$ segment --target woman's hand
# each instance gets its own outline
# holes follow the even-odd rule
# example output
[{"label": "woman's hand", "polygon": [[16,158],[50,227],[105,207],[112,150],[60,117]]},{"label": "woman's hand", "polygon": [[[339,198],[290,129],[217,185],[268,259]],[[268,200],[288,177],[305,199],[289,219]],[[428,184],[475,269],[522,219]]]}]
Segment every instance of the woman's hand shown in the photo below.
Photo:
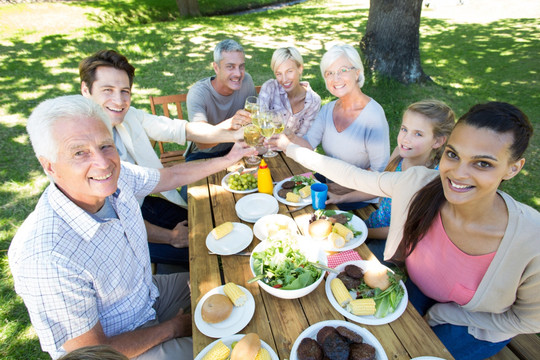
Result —
[{"label": "woman's hand", "polygon": [[342,202],[342,196],[334,193],[328,192],[327,195],[327,199],[325,203],[326,204],[338,204]]},{"label": "woman's hand", "polygon": [[291,142],[287,136],[282,133],[277,136],[273,136],[269,139],[265,141],[265,145],[270,146],[273,148],[285,151],[287,147]]}]

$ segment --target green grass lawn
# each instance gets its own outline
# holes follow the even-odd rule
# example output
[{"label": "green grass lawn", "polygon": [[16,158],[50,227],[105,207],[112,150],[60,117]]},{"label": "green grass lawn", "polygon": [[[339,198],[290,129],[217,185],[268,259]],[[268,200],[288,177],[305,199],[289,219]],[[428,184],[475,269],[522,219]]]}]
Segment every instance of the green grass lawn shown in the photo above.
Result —
[{"label": "green grass lawn", "polygon": [[[247,69],[258,86],[273,76],[269,64],[274,48],[292,44],[301,50],[305,61],[304,77],[321,96],[324,102],[331,100],[320,73],[319,61],[329,43],[337,41],[358,45],[367,20],[368,8],[343,0],[313,0],[287,8],[238,16],[234,15],[187,19],[180,19],[169,16],[166,10],[144,11],[151,0],[137,1],[94,1],[8,5],[0,5],[0,300],[0,359],[48,359],[49,355],[42,353],[22,300],[15,295],[7,260],[7,249],[18,227],[34,207],[47,182],[31,149],[25,130],[25,120],[37,104],[52,97],[80,92],[77,66],[81,59],[100,49],[113,48],[126,55],[137,69],[133,94],[133,106],[150,111],[148,96],[185,92],[196,80],[211,75],[212,50],[217,42],[228,37],[235,38],[244,46],[247,56]],[[435,81],[429,84],[405,86],[387,79],[368,75],[363,91],[383,105],[390,127],[393,147],[403,110],[410,103],[426,98],[434,98],[445,101],[461,116],[474,103],[496,100],[513,103],[527,113],[534,124],[536,134],[528,151],[526,167],[518,177],[503,185],[503,189],[519,200],[540,210],[540,185],[536,178],[540,172],[540,125],[538,55],[540,51],[540,18],[503,19],[487,23],[448,21],[424,16],[421,26],[421,51],[424,70]]]}]

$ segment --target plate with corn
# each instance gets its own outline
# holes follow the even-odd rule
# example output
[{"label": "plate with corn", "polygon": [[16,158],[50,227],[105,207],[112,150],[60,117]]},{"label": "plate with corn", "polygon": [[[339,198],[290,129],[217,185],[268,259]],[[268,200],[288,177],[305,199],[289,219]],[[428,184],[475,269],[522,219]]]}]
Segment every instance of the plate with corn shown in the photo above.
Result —
[{"label": "plate with corn", "polygon": [[[273,193],[274,197],[280,202],[289,206],[306,206],[312,204],[311,191],[310,186],[314,183],[320,182],[312,177],[309,172],[310,177],[304,176],[308,174],[294,176],[283,180],[279,182],[274,186]],[[279,192],[284,189],[285,195]],[[285,185],[287,189],[284,188]]]},{"label": "plate with corn", "polygon": [[[217,287],[211,290],[202,297],[197,304],[194,314],[194,321],[197,328],[206,336],[214,338],[218,338],[235,334],[242,330],[250,321],[253,316],[255,309],[255,302],[251,293],[244,287],[231,283]],[[209,323],[203,320],[202,313],[203,305],[208,298],[216,294],[226,295],[231,300],[233,307],[229,316],[223,321],[216,323]]]},{"label": "plate with corn", "polygon": [[206,239],[206,245],[209,250],[219,255],[232,255],[246,248],[253,241],[253,232],[250,227],[244,224],[236,222],[226,222],[214,228],[208,235]]},{"label": "plate with corn", "polygon": [[[345,272],[349,279],[338,278],[337,274],[329,273],[325,285],[325,289],[327,297],[333,307],[344,316],[358,323],[369,325],[379,325],[389,323],[400,317],[407,308],[408,296],[406,288],[398,273],[395,274],[389,269],[377,261],[356,260],[343,263],[335,268],[341,273]],[[362,270],[362,278],[351,278],[345,268],[349,265],[354,265]],[[351,289],[351,285],[345,286],[345,283],[353,282],[357,281],[356,291]],[[362,298],[357,298],[357,294],[370,294]]]},{"label": "plate with corn", "polygon": [[[195,359],[196,360],[228,360],[231,353],[233,343],[238,343],[245,335],[241,334],[237,334],[216,340],[210,344],[199,353]],[[261,346],[256,358],[262,360],[279,360],[279,358],[275,352],[267,343],[260,339]]]}]

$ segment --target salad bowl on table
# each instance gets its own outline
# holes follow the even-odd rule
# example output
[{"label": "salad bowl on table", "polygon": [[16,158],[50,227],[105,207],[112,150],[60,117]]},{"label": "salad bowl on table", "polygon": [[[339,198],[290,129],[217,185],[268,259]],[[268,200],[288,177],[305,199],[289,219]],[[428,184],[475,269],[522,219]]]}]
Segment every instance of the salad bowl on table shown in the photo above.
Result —
[{"label": "salad bowl on table", "polygon": [[326,271],[316,267],[312,262],[327,266],[327,258],[324,251],[304,237],[294,234],[276,239],[271,237],[257,245],[253,250],[250,259],[250,268],[254,276],[263,277],[257,282],[263,290],[276,297],[286,299],[295,299],[307,295],[317,288],[324,278]]}]

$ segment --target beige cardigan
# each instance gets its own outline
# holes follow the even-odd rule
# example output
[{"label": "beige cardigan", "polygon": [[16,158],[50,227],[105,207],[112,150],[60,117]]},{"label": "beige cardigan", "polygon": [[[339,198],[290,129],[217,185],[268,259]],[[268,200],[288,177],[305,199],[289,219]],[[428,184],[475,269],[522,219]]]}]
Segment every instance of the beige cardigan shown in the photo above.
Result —
[{"label": "beige cardigan", "polygon": [[[503,341],[521,333],[540,333],[540,213],[526,205],[519,203],[503,192],[499,192],[506,204],[509,214],[507,229],[495,256],[472,299],[466,305],[461,306],[453,302],[435,304],[428,312],[430,326],[446,323],[468,327],[469,333],[478,339],[494,342]],[[342,161],[324,156],[302,147],[292,144],[286,148],[286,154],[309,169],[318,172],[341,185],[379,196],[392,197],[391,222],[384,255],[387,260],[394,254],[402,237],[402,233],[408,210],[409,202],[416,192],[438,175],[438,171],[421,167],[414,167],[404,172],[385,172],[381,173],[366,171]]]}]

